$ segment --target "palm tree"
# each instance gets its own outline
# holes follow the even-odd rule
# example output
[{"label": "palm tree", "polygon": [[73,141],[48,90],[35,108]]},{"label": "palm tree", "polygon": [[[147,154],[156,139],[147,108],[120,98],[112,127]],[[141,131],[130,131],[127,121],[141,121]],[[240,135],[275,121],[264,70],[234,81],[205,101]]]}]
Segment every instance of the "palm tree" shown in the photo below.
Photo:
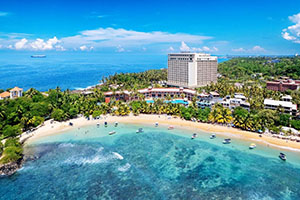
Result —
[{"label": "palm tree", "polygon": [[212,122],[213,123],[214,123],[218,120],[219,112],[217,108],[213,108],[213,109],[210,113],[208,117],[208,120]]},{"label": "palm tree", "polygon": [[216,109],[218,110],[218,114],[217,121],[218,123],[227,124],[231,122],[233,118],[232,118],[230,109],[226,108],[221,108],[223,109]]},{"label": "palm tree", "polygon": [[185,98],[185,94],[183,93],[181,93],[180,96],[183,100]]},{"label": "palm tree", "polygon": [[172,99],[170,94],[167,94],[166,96],[166,100],[170,101]]},{"label": "palm tree", "polygon": [[31,98],[36,95],[40,93],[40,92],[33,88],[31,88],[27,91],[26,92],[24,96],[30,98]]}]

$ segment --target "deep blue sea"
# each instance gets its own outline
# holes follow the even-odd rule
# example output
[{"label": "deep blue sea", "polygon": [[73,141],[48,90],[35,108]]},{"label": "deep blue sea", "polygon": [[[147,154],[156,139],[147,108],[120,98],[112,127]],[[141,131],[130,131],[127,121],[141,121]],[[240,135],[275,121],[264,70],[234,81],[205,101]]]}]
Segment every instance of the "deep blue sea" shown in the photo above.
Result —
[{"label": "deep blue sea", "polygon": [[[280,150],[257,144],[257,149],[249,150],[249,141],[243,141],[233,138],[232,143],[228,145],[221,144],[224,137],[217,135],[216,139],[211,140],[208,133],[201,133],[197,139],[191,140],[192,131],[177,129],[169,131],[163,126],[156,128],[150,125],[144,126],[139,125],[121,124],[116,128],[109,124],[108,128],[103,127],[101,121],[101,127],[89,126],[71,130],[65,133],[44,137],[30,143],[26,148],[27,154],[33,154],[40,157],[36,160],[26,162],[22,169],[12,176],[0,178],[0,199],[29,199],[33,200],[50,199],[115,199],[164,200],[175,199],[182,200],[192,199],[209,200],[213,199],[272,200],[300,200],[300,153]],[[279,151],[287,153],[287,162],[281,161],[278,157]],[[144,127],[144,133],[134,133],[140,127]],[[110,130],[116,130],[116,134],[111,136],[107,135]]]},{"label": "deep blue sea", "polygon": [[[44,53],[32,52],[10,52],[0,52],[0,89],[6,89],[18,86],[26,90],[32,87],[42,91],[46,91],[51,88],[55,88],[58,86],[64,90],[67,89],[79,89],[98,84],[102,77],[122,72],[139,72],[151,69],[167,68],[167,55],[165,54],[160,55],[144,54],[106,54],[94,52],[48,52]],[[36,54],[45,54],[47,58],[31,58],[30,56]],[[223,60],[219,60],[221,63]]]}]

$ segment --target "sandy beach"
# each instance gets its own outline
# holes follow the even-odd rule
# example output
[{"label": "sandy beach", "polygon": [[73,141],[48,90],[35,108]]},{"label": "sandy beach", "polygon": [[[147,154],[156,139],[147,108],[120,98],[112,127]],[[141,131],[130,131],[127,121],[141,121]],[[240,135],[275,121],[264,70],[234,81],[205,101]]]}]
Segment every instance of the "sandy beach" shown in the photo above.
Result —
[{"label": "sandy beach", "polygon": [[[92,120],[87,120],[86,118],[82,117],[74,119],[64,122],[58,122],[54,121],[53,123],[49,122],[52,120],[45,121],[44,125],[29,134],[23,133],[20,139],[21,141],[26,140],[25,144],[43,137],[54,134],[61,134],[66,131],[80,127],[84,126],[95,125],[98,123],[103,126],[104,121],[111,123],[117,122],[121,123],[144,124],[153,124],[157,122],[164,125],[172,125],[175,129],[180,128],[187,129],[200,132],[204,132],[220,134],[232,138],[237,138],[251,142],[259,143],[268,146],[285,149],[287,150],[300,151],[300,143],[292,141],[287,141],[282,139],[274,138],[270,136],[264,135],[260,138],[258,134],[252,132],[244,131],[234,128],[224,126],[188,121],[164,115],[148,115],[142,114],[138,116],[133,116],[133,115],[122,117],[106,115],[108,116],[102,116],[102,119]],[[68,125],[72,121],[73,126]]]}]

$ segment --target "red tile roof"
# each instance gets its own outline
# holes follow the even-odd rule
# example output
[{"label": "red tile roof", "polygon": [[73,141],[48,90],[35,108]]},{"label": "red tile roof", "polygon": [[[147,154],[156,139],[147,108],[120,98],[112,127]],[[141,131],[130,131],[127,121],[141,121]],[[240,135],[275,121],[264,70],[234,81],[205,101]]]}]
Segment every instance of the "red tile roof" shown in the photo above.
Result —
[{"label": "red tile roof", "polygon": [[1,98],[5,98],[10,97],[10,93],[6,91],[6,92],[1,93],[0,96]]},{"label": "red tile roof", "polygon": [[9,91],[22,91],[23,89],[18,87],[14,87],[14,88]]}]

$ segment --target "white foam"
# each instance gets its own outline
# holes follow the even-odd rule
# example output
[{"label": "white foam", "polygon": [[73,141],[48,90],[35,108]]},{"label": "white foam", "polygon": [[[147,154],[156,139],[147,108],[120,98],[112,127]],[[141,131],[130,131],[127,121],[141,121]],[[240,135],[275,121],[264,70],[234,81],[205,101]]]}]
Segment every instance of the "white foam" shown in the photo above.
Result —
[{"label": "white foam", "polygon": [[126,163],[125,165],[118,168],[118,171],[125,172],[129,170],[131,166],[129,163]]},{"label": "white foam", "polygon": [[113,152],[113,153],[117,159],[123,160],[124,159],[123,156],[122,156],[118,153],[117,152]]},{"label": "white foam", "polygon": [[112,161],[116,159],[122,160],[125,158],[119,154],[115,152],[114,152],[111,154],[107,155],[101,154],[101,153],[104,148],[102,147],[100,147],[97,152],[96,155],[88,157],[72,157],[66,160],[64,163],[69,164],[83,165],[88,164],[93,164],[106,163]]},{"label": "white foam", "polygon": [[104,163],[108,162],[109,158],[104,156],[98,155],[95,156],[86,158],[79,158],[73,157],[68,159],[63,163],[70,164],[82,165],[89,164],[95,164]]},{"label": "white foam", "polygon": [[270,146],[272,146],[278,148],[287,150],[291,151],[300,152],[300,149],[292,148],[293,147],[282,146],[270,143],[269,142],[257,139],[252,139],[250,140],[261,142]]},{"label": "white foam", "polygon": [[60,145],[57,147],[62,148],[74,147],[75,145],[71,143],[62,143],[64,144],[58,144]]}]

